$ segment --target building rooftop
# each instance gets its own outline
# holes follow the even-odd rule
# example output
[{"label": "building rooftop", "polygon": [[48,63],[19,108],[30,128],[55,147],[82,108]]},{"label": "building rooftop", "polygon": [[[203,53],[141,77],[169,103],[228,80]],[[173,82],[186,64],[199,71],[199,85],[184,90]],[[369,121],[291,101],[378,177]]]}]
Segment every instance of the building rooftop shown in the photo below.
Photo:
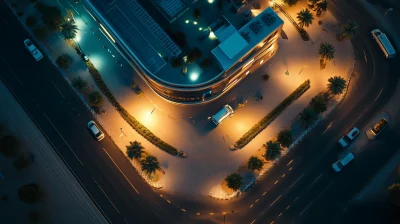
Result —
[{"label": "building rooftop", "polygon": [[[266,36],[281,25],[283,22],[270,7],[253,19],[253,15],[244,12],[234,13],[226,3],[223,8],[219,9],[216,1],[211,3],[205,0],[200,1],[184,0],[89,0],[107,21],[109,26],[116,30],[119,35],[150,72],[154,74],[154,78],[174,86],[193,86],[202,85],[216,79],[222,75],[224,71],[230,67],[247,52],[255,47]],[[191,63],[185,62],[178,63],[174,58],[189,58],[193,49],[197,49],[201,52],[198,59]],[[267,14],[275,18],[271,24],[267,24],[261,17]],[[187,67],[187,73],[183,74],[183,67]],[[195,19],[195,11],[200,13]]]}]

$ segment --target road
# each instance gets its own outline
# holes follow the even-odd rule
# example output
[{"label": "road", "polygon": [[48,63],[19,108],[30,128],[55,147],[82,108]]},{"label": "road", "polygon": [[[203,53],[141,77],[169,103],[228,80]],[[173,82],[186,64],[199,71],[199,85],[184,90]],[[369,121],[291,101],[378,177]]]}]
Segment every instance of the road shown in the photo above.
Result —
[{"label": "road", "polygon": [[[186,208],[187,213],[163,200],[156,191],[151,189],[140,177],[110,139],[106,137],[101,143],[94,141],[86,130],[86,123],[93,118],[62,76],[47,58],[36,63],[23,46],[23,40],[29,36],[4,3],[0,3],[0,14],[5,22],[0,22],[0,32],[8,35],[0,35],[0,77],[17,98],[63,159],[110,222],[116,223],[187,223],[191,221],[198,223],[222,223],[224,219],[228,223],[278,223],[297,222],[318,223],[328,220],[345,209],[348,200],[362,188],[376,170],[383,166],[398,149],[392,147],[397,136],[390,128],[379,139],[360,148],[348,148],[354,151],[357,159],[341,173],[335,174],[330,171],[331,164],[343,155],[344,151],[338,150],[336,142],[346,130],[353,126],[363,128],[375,114],[382,109],[395,89],[398,79],[395,68],[398,59],[389,62],[383,58],[375,43],[369,37],[368,32],[374,25],[375,21],[364,16],[362,10],[355,13],[353,7],[343,14],[351,15],[360,23],[359,34],[354,40],[357,62],[354,80],[351,84],[348,95],[340,106],[314,129],[304,141],[290,153],[245,195],[234,201],[218,201],[208,200],[208,204],[201,204],[184,198],[178,203]],[[193,211],[211,212],[216,213],[208,216],[196,216]],[[333,13],[343,20],[340,12],[331,7]],[[375,152],[385,147],[385,154]],[[365,50],[367,60],[363,60]],[[227,215],[220,215],[225,211]]]}]

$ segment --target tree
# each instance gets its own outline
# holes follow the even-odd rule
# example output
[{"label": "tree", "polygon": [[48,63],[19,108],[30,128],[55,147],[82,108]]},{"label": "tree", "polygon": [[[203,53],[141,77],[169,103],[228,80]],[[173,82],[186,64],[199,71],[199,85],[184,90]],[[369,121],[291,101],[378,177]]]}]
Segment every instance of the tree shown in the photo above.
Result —
[{"label": "tree", "polygon": [[326,111],[327,109],[326,105],[326,101],[324,95],[320,94],[319,94],[313,98],[312,99],[310,103],[310,107],[318,114],[320,114]]},{"label": "tree", "polygon": [[79,77],[75,77],[72,81],[72,83],[71,81],[73,87],[79,90],[82,90],[86,88],[87,87],[87,83],[82,77],[78,76]]},{"label": "tree", "polygon": [[345,79],[339,76],[335,76],[328,79],[328,89],[331,93],[335,95],[342,94],[347,85]]},{"label": "tree", "polygon": [[159,162],[158,161],[156,157],[149,155],[144,158],[146,159],[141,160],[141,169],[147,174],[145,175],[151,176],[156,170],[160,168]]},{"label": "tree", "polygon": [[89,104],[92,106],[99,107],[103,105],[104,101],[104,99],[100,92],[96,91],[94,91],[89,94]]},{"label": "tree", "polygon": [[292,144],[293,140],[292,135],[292,131],[290,130],[283,130],[279,132],[277,141],[284,147],[288,147]]},{"label": "tree", "polygon": [[301,121],[305,126],[307,128],[313,124],[317,120],[318,116],[316,112],[311,108],[307,107],[300,113],[300,117]]},{"label": "tree", "polygon": [[267,149],[265,154],[264,156],[266,160],[273,160],[280,156],[281,152],[280,144],[278,142],[274,142],[270,141],[265,144],[267,145],[264,145],[266,148]]},{"label": "tree", "polygon": [[319,0],[308,0],[307,3],[310,4],[311,2],[312,6],[313,7],[319,2],[321,1]]},{"label": "tree", "polygon": [[327,62],[326,61],[334,59],[334,54],[335,50],[333,46],[330,44],[326,42],[322,43],[321,44],[319,50],[319,55],[323,63]]},{"label": "tree", "polygon": [[233,190],[239,190],[243,184],[243,179],[240,175],[236,173],[233,173],[231,174],[224,179],[227,181],[227,186]]},{"label": "tree", "polygon": [[32,154],[28,153],[29,154],[23,154],[18,156],[14,161],[14,166],[16,170],[20,171],[26,168],[33,162],[33,158],[34,158]]},{"label": "tree", "polygon": [[39,202],[43,200],[45,195],[44,192],[44,191],[40,185],[32,183],[24,185],[18,189],[18,195],[19,199],[27,203],[31,204]]},{"label": "tree", "polygon": [[302,10],[298,13],[297,14],[297,18],[299,22],[299,26],[302,28],[305,27],[309,27],[309,25],[311,25],[314,18],[311,12],[310,12],[308,8]]},{"label": "tree", "polygon": [[35,28],[33,31],[34,35],[40,40],[45,40],[47,33],[46,28],[42,26],[42,27]]},{"label": "tree", "polygon": [[187,62],[190,64],[194,62],[202,56],[202,52],[196,47],[192,49],[191,49],[188,54],[187,57]]},{"label": "tree", "polygon": [[63,19],[60,25],[61,32],[65,39],[68,40],[74,39],[77,35],[78,28],[74,20],[70,19]]},{"label": "tree", "polygon": [[140,159],[142,156],[144,147],[142,146],[140,142],[136,141],[132,142],[130,142],[130,145],[126,146],[126,152],[127,156],[131,159]]},{"label": "tree", "polygon": [[258,158],[254,156],[252,156],[248,161],[248,169],[252,170],[255,171],[253,170],[258,170],[258,171],[262,169],[263,165],[263,161]]},{"label": "tree", "polygon": [[388,189],[390,197],[393,203],[399,206],[400,206],[400,184],[398,183],[391,185]]},{"label": "tree", "polygon": [[7,136],[2,137],[0,141],[0,152],[4,155],[8,157],[14,156],[17,155],[18,147],[19,145],[17,139],[13,136],[9,135],[5,135]]},{"label": "tree", "polygon": [[327,11],[328,4],[326,0],[322,0],[324,1],[321,1],[316,4],[316,9],[318,17],[322,12],[323,11],[327,12],[325,11]]},{"label": "tree", "polygon": [[343,25],[342,28],[342,33],[340,37],[340,41],[341,40],[345,38],[351,38],[356,35],[356,33],[357,27],[355,22],[353,21],[349,21],[349,22]]},{"label": "tree", "polygon": [[26,18],[26,22],[25,22],[28,27],[32,27],[36,25],[37,21],[35,16],[29,16]]},{"label": "tree", "polygon": [[291,7],[292,6],[296,5],[298,1],[299,0],[283,0],[283,2]]},{"label": "tree", "polygon": [[67,69],[70,65],[72,61],[72,58],[67,54],[63,54],[59,56],[58,56],[56,60],[56,62],[60,68]]},{"label": "tree", "polygon": [[201,15],[200,10],[199,8],[195,8],[194,10],[193,17],[196,19],[198,19],[200,16]]}]

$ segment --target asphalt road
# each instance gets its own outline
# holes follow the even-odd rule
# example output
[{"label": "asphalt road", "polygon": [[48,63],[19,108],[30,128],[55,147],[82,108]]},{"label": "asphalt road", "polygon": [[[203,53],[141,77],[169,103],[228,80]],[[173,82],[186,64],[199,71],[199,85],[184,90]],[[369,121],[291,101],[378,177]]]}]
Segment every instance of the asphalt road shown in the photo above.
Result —
[{"label": "asphalt road", "polygon": [[[178,203],[189,211],[207,211],[216,213],[209,216],[196,216],[193,212],[183,213],[180,208],[170,205],[144,182],[108,137],[98,144],[86,131],[86,123],[93,118],[62,76],[47,58],[36,63],[23,46],[23,40],[29,36],[4,3],[0,3],[0,32],[8,35],[0,35],[0,77],[17,98],[63,159],[110,222],[119,223],[222,223],[225,218],[226,223],[282,223],[295,222],[317,223],[326,222],[345,209],[348,201],[362,188],[375,171],[384,165],[397,149],[388,146],[394,145],[397,135],[389,128],[378,140],[367,144],[356,153],[356,160],[339,174],[333,174],[330,170],[331,164],[343,155],[344,151],[338,150],[336,142],[344,132],[353,126],[363,128],[375,114],[381,110],[392,94],[398,79],[395,68],[398,59],[390,61],[385,60],[375,43],[369,37],[368,31],[373,27],[375,22],[364,16],[364,12],[337,5],[348,10],[345,14],[354,16],[360,24],[359,34],[354,40],[357,61],[355,74],[348,95],[341,105],[314,129],[304,141],[290,153],[245,195],[234,201],[218,201],[208,200],[204,205],[184,198]],[[386,153],[376,153],[384,148]],[[341,17],[337,10],[332,12]],[[224,210],[227,214],[221,215]],[[366,63],[364,57],[366,51]]]}]

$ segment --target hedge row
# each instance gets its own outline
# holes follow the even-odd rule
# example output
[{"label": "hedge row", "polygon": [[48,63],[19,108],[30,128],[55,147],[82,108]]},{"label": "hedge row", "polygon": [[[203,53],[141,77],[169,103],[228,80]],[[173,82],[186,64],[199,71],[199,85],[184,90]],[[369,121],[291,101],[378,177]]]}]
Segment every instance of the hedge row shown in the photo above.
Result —
[{"label": "hedge row", "polygon": [[148,129],[138,121],[123,108],[114,97],[104,82],[100,74],[90,61],[88,61],[87,64],[90,73],[95,81],[97,85],[103,93],[117,110],[126,122],[141,135],[153,144],[166,152],[175,156],[186,157],[185,153],[179,151],[175,148],[162,140],[156,136]]},{"label": "hedge row", "polygon": [[267,115],[263,118],[248,131],[237,141],[236,140],[235,147],[238,148],[242,148],[246,145],[262,131],[282,112],[293,102],[297,99],[310,88],[310,80],[306,80],[305,82],[301,84],[298,88],[287,97],[275,108]]}]

